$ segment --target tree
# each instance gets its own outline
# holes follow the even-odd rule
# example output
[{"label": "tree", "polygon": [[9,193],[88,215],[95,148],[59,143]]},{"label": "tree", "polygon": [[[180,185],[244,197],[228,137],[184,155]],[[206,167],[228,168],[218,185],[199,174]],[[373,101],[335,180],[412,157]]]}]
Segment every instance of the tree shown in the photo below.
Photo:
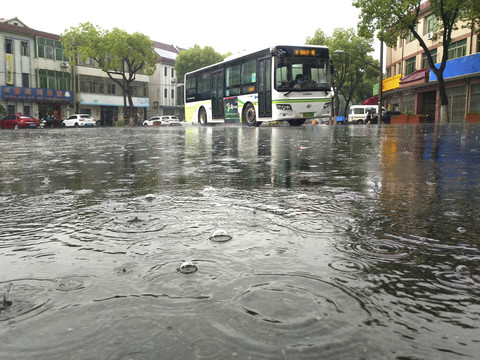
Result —
[{"label": "tree", "polygon": [[175,70],[178,78],[183,79],[185,74],[191,71],[210,65],[223,61],[229,54],[223,55],[216,52],[212,47],[208,46],[202,48],[198,45],[194,45],[193,47],[186,50],[181,51],[178,55],[175,62]]},{"label": "tree", "polygon": [[72,27],[63,34],[60,38],[64,51],[64,55],[70,58],[73,67],[81,59],[85,60],[90,59],[95,60],[100,68],[107,73],[110,79],[119,85],[128,101],[129,109],[129,125],[135,125],[135,109],[133,101],[133,89],[132,84],[138,74],[152,75],[155,70],[156,63],[158,56],[154,51],[154,46],[153,41],[146,36],[140,33],[129,34],[122,30],[115,28],[111,31],[104,31],[88,22],[79,25],[77,28]]},{"label": "tree", "polygon": [[0,104],[0,118],[1,118],[5,117],[7,112],[5,108],[4,109],[3,105]]},{"label": "tree", "polygon": [[[370,40],[358,36],[353,29],[346,29],[336,28],[331,37],[327,37],[323,31],[318,29],[312,39],[308,37],[305,43],[315,45],[324,45],[328,46],[332,60],[335,66],[332,78],[334,93],[334,100],[335,116],[340,114],[340,94],[345,98],[345,106],[342,113],[346,116],[348,105],[352,102],[371,96],[372,85],[378,81],[378,72],[374,72],[378,62],[366,54],[374,50]],[[334,52],[341,49],[344,53],[340,55]],[[364,63],[372,63],[373,69]],[[370,89],[367,95],[366,88]]]},{"label": "tree", "polygon": [[475,24],[475,19],[478,20],[478,0],[429,0],[431,11],[438,18],[438,27],[436,32],[441,38],[443,50],[439,67],[435,66],[431,52],[422,38],[421,31],[418,27],[421,11],[426,5],[424,0],[398,0],[394,1],[388,0],[354,0],[353,5],[361,9],[359,31],[361,35],[372,37],[374,33],[378,32],[378,38],[391,47],[396,46],[397,38],[406,39],[411,33],[423,49],[428,61],[429,67],[437,77],[440,99],[440,123],[448,122],[448,99],[443,74],[448,58],[448,50],[452,40],[452,31],[457,28],[459,21],[465,21]]}]

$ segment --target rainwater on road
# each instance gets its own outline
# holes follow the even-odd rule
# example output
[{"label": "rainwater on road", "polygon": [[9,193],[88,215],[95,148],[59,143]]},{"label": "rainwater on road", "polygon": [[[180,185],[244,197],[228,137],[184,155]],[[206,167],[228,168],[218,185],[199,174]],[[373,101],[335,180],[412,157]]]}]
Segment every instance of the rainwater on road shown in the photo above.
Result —
[{"label": "rainwater on road", "polygon": [[0,132],[0,359],[131,359],[475,359],[480,350],[480,125],[424,125],[398,126],[321,126],[244,128],[235,126],[160,128],[44,129]]}]

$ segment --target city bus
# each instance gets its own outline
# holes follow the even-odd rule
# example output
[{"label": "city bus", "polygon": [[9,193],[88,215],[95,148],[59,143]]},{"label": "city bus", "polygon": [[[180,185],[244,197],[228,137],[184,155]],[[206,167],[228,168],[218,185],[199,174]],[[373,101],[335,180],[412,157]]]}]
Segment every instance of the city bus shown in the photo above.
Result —
[{"label": "city bus", "polygon": [[278,45],[266,49],[229,57],[222,62],[190,72],[185,75],[185,121],[203,125],[219,123],[236,123],[249,126],[260,126],[263,122],[286,121],[292,126],[301,126],[306,120],[330,115],[332,102],[331,69],[328,47],[306,45],[296,46]]}]

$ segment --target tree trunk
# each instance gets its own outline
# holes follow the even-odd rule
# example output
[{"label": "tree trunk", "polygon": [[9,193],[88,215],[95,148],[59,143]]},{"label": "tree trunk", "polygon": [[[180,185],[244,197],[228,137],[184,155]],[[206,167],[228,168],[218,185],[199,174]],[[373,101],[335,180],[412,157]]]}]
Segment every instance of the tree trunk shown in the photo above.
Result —
[{"label": "tree trunk", "polygon": [[442,72],[438,74],[437,75],[438,82],[439,88],[440,102],[440,106],[439,123],[447,123],[449,122],[448,111],[448,98],[446,90],[445,83],[443,77],[443,72]]},{"label": "tree trunk", "polygon": [[130,92],[127,92],[128,97],[129,109],[129,126],[133,126],[136,125],[135,120],[135,109],[132,96]]}]

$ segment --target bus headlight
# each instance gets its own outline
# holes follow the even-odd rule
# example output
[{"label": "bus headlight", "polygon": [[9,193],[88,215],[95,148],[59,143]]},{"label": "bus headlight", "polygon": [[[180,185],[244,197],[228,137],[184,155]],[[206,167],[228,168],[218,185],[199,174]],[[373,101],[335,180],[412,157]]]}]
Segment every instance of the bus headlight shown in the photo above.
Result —
[{"label": "bus headlight", "polygon": [[285,110],[292,111],[292,109],[291,105],[287,104],[276,104],[277,111],[278,110]]}]

